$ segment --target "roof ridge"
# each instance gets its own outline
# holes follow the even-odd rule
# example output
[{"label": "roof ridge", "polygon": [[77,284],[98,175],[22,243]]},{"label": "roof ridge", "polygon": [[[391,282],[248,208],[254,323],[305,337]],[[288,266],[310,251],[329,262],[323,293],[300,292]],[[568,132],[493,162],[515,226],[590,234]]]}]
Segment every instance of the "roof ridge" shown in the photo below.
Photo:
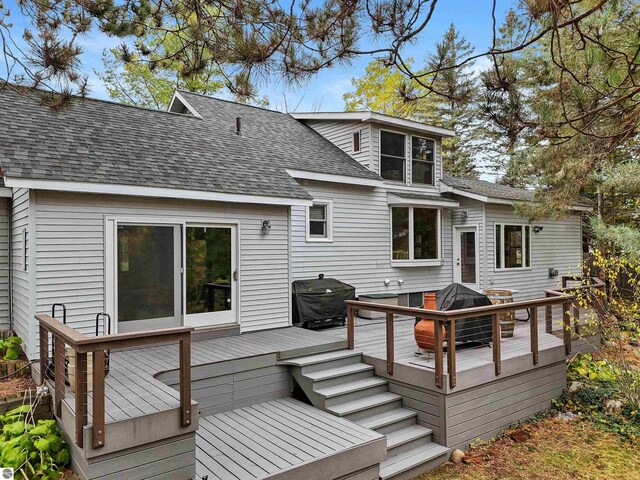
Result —
[{"label": "roof ridge", "polygon": [[[167,110],[163,110],[154,108],[146,107],[119,102],[113,100],[103,99],[87,96],[83,96],[75,94],[69,94],[70,97],[75,100],[95,102],[112,105],[114,106],[130,108],[149,112],[179,116],[183,118],[197,118],[197,117],[176,112],[171,112]],[[28,91],[26,95],[23,95],[20,91],[14,90],[10,90],[17,94],[27,97],[35,92],[47,94],[57,93],[39,88],[35,88]],[[23,86],[10,83],[7,84],[18,89],[29,88]]]},{"label": "roof ridge", "polygon": [[214,101],[218,101],[232,104],[244,107],[252,108],[272,113],[277,113],[283,115],[290,115],[287,113],[272,109],[244,103],[232,100],[215,97],[201,93],[193,92],[187,90],[181,89],[176,89],[177,92],[184,94],[193,95],[198,97],[202,97],[208,100]]}]

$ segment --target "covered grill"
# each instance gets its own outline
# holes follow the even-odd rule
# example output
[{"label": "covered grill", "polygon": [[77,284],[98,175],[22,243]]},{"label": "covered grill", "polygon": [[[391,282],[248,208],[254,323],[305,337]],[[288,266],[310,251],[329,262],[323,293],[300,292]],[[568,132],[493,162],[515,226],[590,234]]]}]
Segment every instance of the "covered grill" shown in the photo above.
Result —
[{"label": "covered grill", "polygon": [[[460,284],[454,283],[439,291],[436,296],[436,305],[438,310],[446,311],[483,306],[492,305],[491,301],[487,296],[477,292]],[[456,328],[455,334],[457,342],[478,342],[486,344],[492,342],[492,319],[491,315],[486,315],[459,320],[455,320]]]},{"label": "covered grill", "polygon": [[320,275],[317,279],[299,280],[292,283],[293,291],[293,322],[301,324],[306,328],[317,328],[323,326],[345,323],[346,309],[345,300],[355,300],[355,288],[338,280]]}]

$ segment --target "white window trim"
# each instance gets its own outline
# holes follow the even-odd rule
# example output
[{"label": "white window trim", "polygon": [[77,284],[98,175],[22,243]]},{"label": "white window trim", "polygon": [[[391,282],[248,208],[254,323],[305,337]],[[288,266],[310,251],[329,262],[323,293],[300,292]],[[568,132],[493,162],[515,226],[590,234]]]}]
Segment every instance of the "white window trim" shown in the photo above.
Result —
[{"label": "white window trim", "polygon": [[[360,153],[362,149],[362,130],[358,130],[354,132],[352,132],[352,149],[353,153]],[[356,150],[355,143],[355,139],[356,133],[358,136],[358,147]]]},{"label": "white window trim", "polygon": [[326,233],[326,237],[322,237],[312,236],[310,233],[310,206],[306,206],[305,226],[306,238],[306,242],[311,243],[333,243],[333,202],[330,200],[324,200],[318,199],[313,201],[313,206],[326,206],[326,222],[327,228]]},{"label": "white window trim", "polygon": [[[407,133],[400,131],[380,128],[378,132],[378,175],[382,176],[381,170],[382,156],[383,156],[382,149],[382,136],[383,132],[385,132],[402,135],[405,137],[404,144],[404,163],[405,161],[403,172],[405,179],[402,181],[383,179],[385,183],[408,185],[410,185],[409,180],[407,177],[410,172],[407,171],[408,162],[407,158],[408,154],[407,155],[408,148],[407,137],[411,137]],[[392,157],[395,158],[400,158],[398,157]]]},{"label": "white window trim", "polygon": [[[494,239],[494,267],[496,271],[526,271],[532,269],[533,261],[533,256],[529,255],[529,266],[524,266],[525,259],[528,253],[530,253],[533,234],[533,227],[527,223],[501,223],[495,222],[493,231]],[[504,228],[506,226],[518,226],[522,228],[523,248],[523,267],[505,267]],[[495,236],[496,227],[500,227],[500,261],[501,259],[500,267],[498,267],[497,262],[498,259],[496,253],[497,240]],[[529,227],[529,241],[527,245],[524,241],[525,238],[524,227]]]},{"label": "white window trim", "polygon": [[[430,207],[409,205],[403,206],[390,206],[390,252],[391,266],[398,267],[413,267],[438,266],[442,266],[442,209]],[[438,258],[434,259],[417,259],[410,258],[407,260],[401,260],[393,259],[393,208],[409,208],[409,254],[411,258],[414,253],[414,221],[413,208],[424,208],[437,210],[437,248]]]},{"label": "white window trim", "polygon": [[[436,172],[437,164],[436,157],[437,159],[436,150],[437,140],[433,138],[427,136],[421,135],[410,135],[408,148],[409,177],[406,184],[418,187],[428,187],[432,188],[436,186]],[[434,181],[430,184],[422,183],[413,183],[413,167],[412,144],[413,138],[418,138],[433,141],[433,163],[432,179]],[[430,163],[428,162],[422,162],[425,163]]]}]

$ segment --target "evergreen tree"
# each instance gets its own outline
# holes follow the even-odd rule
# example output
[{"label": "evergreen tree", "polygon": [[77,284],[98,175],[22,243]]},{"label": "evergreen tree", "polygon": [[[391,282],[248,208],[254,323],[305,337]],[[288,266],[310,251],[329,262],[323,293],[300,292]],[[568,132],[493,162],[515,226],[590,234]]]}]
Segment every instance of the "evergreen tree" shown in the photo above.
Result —
[{"label": "evergreen tree", "polygon": [[471,132],[474,127],[473,109],[474,101],[477,95],[477,85],[472,72],[472,61],[464,68],[455,66],[461,62],[465,62],[473,53],[473,47],[461,36],[452,23],[443,38],[436,46],[435,53],[428,56],[422,71],[438,70],[429,77],[429,88],[407,78],[397,69],[385,65],[379,61],[370,62],[363,77],[351,79],[355,90],[344,95],[345,110],[369,110],[436,125],[454,130],[456,134],[454,138],[443,140],[443,165],[446,172],[456,177],[477,178],[478,174],[475,168],[475,141]]}]

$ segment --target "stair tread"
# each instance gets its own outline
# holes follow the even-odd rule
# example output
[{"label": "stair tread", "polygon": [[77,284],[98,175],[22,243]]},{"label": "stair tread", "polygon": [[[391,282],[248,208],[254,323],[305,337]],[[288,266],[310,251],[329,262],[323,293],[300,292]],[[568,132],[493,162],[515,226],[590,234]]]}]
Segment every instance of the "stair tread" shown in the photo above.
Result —
[{"label": "stair tread", "polygon": [[396,394],[387,392],[373,395],[363,399],[358,399],[338,404],[327,408],[327,410],[340,416],[346,415],[395,401],[401,400],[401,397]]},{"label": "stair tread", "polygon": [[358,380],[334,386],[322,388],[315,391],[316,393],[325,397],[326,398],[330,398],[374,387],[388,384],[387,380],[377,377],[365,378],[367,379]]},{"label": "stair tread", "polygon": [[280,362],[282,364],[287,364],[301,367],[313,365],[351,357],[361,356],[361,352],[353,350],[338,350],[336,351],[328,352],[300,357],[290,359]]},{"label": "stair tread", "polygon": [[412,417],[416,417],[417,413],[416,411],[404,408],[398,408],[384,413],[382,413],[356,421],[356,423],[365,428],[375,430],[382,427],[405,420]]},{"label": "stair tread", "polygon": [[354,363],[354,364],[317,371],[316,372],[304,373],[303,376],[315,382],[330,379],[355,373],[359,373],[365,371],[374,369],[373,366],[363,363]]},{"label": "stair tread", "polygon": [[430,436],[433,432],[432,430],[426,427],[416,424],[387,434],[387,447],[389,450],[396,447],[417,439]]},{"label": "stair tread", "polygon": [[380,465],[380,479],[385,480],[439,457],[448,454],[449,449],[433,442],[412,449],[389,458],[383,461]]}]

